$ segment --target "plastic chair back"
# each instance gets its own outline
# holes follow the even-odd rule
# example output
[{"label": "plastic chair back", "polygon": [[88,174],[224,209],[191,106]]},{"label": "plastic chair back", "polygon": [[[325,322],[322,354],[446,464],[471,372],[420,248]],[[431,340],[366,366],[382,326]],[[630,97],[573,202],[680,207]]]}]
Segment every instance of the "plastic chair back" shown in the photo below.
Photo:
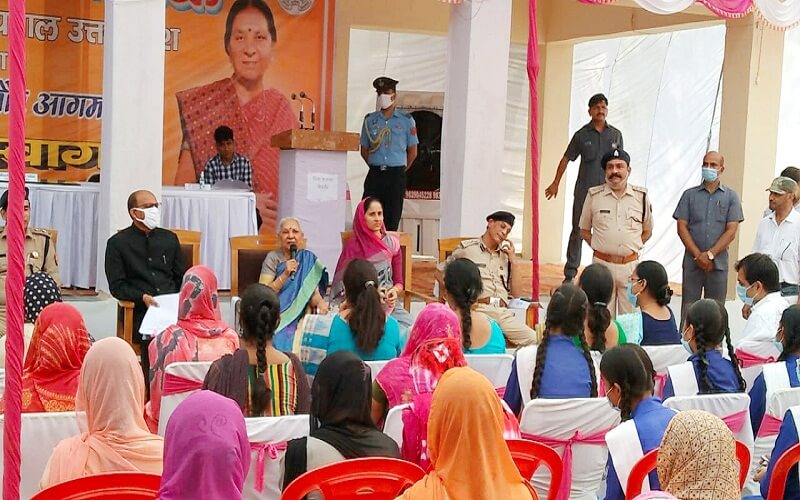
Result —
[{"label": "plastic chair back", "polygon": [[[243,494],[243,499],[269,499],[278,500],[281,495],[283,476],[281,468],[281,460],[285,453],[284,446],[289,440],[308,436],[310,430],[308,414],[276,417],[253,417],[245,419],[248,440],[251,444],[251,456],[250,469],[244,483]],[[263,467],[259,470],[259,455],[262,451],[259,446],[267,445],[267,449],[263,451]],[[258,491],[256,486],[260,480],[263,485],[262,491]]]},{"label": "plastic chair back", "polygon": [[[170,374],[184,378],[198,381],[202,383],[212,363],[209,361],[198,361],[196,362],[178,362],[169,364],[164,371],[164,377]],[[191,390],[189,391],[166,395],[162,395],[159,414],[158,431],[159,435],[164,436],[167,424],[172,414],[180,403],[198,390]]]},{"label": "plastic chair back", "polygon": [[364,361],[365,364],[370,367],[372,380],[373,381],[375,380],[379,372],[387,365],[390,360],[381,360],[377,361]]},{"label": "plastic chair back", "polygon": [[784,497],[785,489],[788,476],[793,466],[800,462],[800,443],[794,445],[781,455],[774,464],[766,500],[782,500]]},{"label": "plastic chair back", "polygon": [[469,366],[476,371],[487,377],[494,387],[505,387],[512,368],[513,356],[506,354],[466,354],[465,358]]},{"label": "plastic chair back", "polygon": [[40,492],[33,496],[31,500],[83,500],[99,498],[113,498],[117,500],[133,500],[156,499],[160,485],[160,476],[152,474],[128,472],[120,472],[83,477],[57,484]]},{"label": "plastic chair back", "polygon": [[410,403],[406,404],[398,405],[390,409],[385,418],[383,432],[391,438],[397,443],[398,447],[402,447],[403,441],[403,432],[404,426],[402,418],[403,410],[410,407]]},{"label": "plastic chair back", "polygon": [[558,487],[560,483],[563,472],[563,464],[561,458],[555,450],[543,444],[527,440],[507,440],[507,445],[514,461],[523,477],[528,481],[532,478],[536,470],[542,463],[550,470],[551,482],[547,497],[550,500],[555,500],[558,492]]},{"label": "plastic chair back", "polygon": [[662,394],[664,381],[668,372],[668,367],[686,362],[689,356],[684,347],[680,344],[674,345],[662,345],[650,346],[646,345],[640,346],[646,351],[652,362],[655,371],[658,377],[657,383],[654,392],[659,398]]},{"label": "plastic chair back", "polygon": [[[626,487],[626,500],[632,500],[641,493],[643,483],[649,473],[656,469],[657,464],[658,448],[650,451],[636,463],[630,473]],[[739,487],[743,487],[748,477],[749,466],[750,462],[750,450],[745,444],[739,441],[735,441],[735,448],[736,458],[739,464]]]},{"label": "plastic chair back", "polygon": [[296,479],[286,488],[281,498],[285,500],[300,500],[309,493],[319,491],[326,500],[362,498],[373,500],[395,499],[406,488],[412,485],[424,477],[425,473],[419,466],[402,460],[390,458],[360,458],[335,463],[307,472]]}]

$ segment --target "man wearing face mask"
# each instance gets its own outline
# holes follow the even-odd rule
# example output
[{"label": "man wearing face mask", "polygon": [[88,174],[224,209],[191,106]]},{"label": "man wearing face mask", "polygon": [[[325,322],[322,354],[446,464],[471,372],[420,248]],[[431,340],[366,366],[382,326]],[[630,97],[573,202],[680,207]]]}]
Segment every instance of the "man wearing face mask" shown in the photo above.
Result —
[{"label": "man wearing face mask", "polygon": [[701,184],[684,191],[673,215],[677,222],[678,234],[685,248],[683,263],[683,282],[681,312],[681,329],[690,306],[702,297],[716,300],[724,303],[726,299],[728,264],[728,247],[736,235],[739,224],[744,218],[739,196],[733,189],[721,184],[719,176],[724,172],[724,157],[716,151],[709,151],[703,158],[701,173],[702,180]]},{"label": "man wearing face mask", "polygon": [[770,256],[762,253],[753,253],[736,262],[737,279],[736,292],[739,299],[752,309],[739,340],[735,345],[736,354],[743,368],[743,374],[749,388],[760,370],[759,365],[776,360],[780,354],[776,348],[774,342],[782,314],[789,304],[781,295],[778,268]]},{"label": "man wearing face mask", "polygon": [[627,183],[630,172],[630,156],[624,150],[616,149],[604,155],[601,161],[606,181],[603,185],[589,188],[580,219],[580,235],[594,250],[593,263],[600,263],[608,267],[614,278],[615,287],[608,308],[613,316],[633,312],[634,306],[628,298],[626,292],[630,277],[636,268],[643,245],[652,236],[652,207],[647,195],[647,189]]},{"label": "man wearing face mask", "polygon": [[134,192],[129,196],[127,205],[132,224],[108,239],[105,257],[105,270],[111,295],[117,299],[134,302],[133,325],[133,341],[141,343],[141,358],[145,379],[149,381],[149,365],[148,348],[151,338],[142,338],[139,328],[147,308],[159,306],[153,296],[178,292],[186,269],[177,235],[160,227],[160,209],[155,196],[149,191],[140,190]]},{"label": "man wearing face mask", "polygon": [[[25,238],[24,243],[25,275],[28,276],[36,272],[45,272],[52,277],[56,284],[61,285],[59,274],[55,243],[46,229],[35,228],[29,227],[30,212],[29,190],[26,186],[25,191],[23,224],[24,222]],[[4,226],[0,231],[0,336],[5,335],[6,329],[6,310],[5,283],[8,266],[7,251],[7,240]],[[7,222],[8,191],[4,191],[0,199],[0,217]]]},{"label": "man wearing face mask", "polygon": [[418,141],[415,121],[411,116],[396,110],[395,105],[397,80],[386,77],[379,77],[372,83],[377,92],[376,111],[365,115],[360,138],[360,154],[370,168],[364,182],[363,197],[374,197],[380,200],[383,206],[385,227],[389,231],[394,231],[398,229],[402,213],[406,182],[405,174],[416,158]]}]

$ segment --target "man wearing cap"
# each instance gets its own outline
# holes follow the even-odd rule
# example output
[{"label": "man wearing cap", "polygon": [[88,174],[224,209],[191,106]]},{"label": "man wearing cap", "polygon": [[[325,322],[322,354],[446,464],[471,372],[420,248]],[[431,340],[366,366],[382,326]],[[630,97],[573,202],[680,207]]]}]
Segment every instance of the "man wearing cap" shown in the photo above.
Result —
[{"label": "man wearing cap", "polygon": [[[58,262],[55,244],[49,232],[45,229],[29,227],[30,213],[29,191],[26,186],[24,205],[24,226],[25,232],[24,253],[25,275],[28,276],[36,272],[44,272],[51,276],[60,288],[61,283],[58,270]],[[0,232],[0,335],[4,335],[6,331],[6,308],[5,283],[8,267],[8,247],[6,231],[4,226]],[[8,191],[5,191],[0,198],[0,217],[7,222]]]},{"label": "man wearing cap", "polygon": [[480,238],[463,240],[445,262],[438,265],[436,274],[440,286],[440,290],[444,290],[443,281],[444,267],[457,258],[465,258],[474,262],[478,267],[481,277],[483,290],[477,302],[476,310],[482,312],[497,322],[508,342],[516,346],[523,346],[536,342],[536,333],[516,317],[508,308],[510,297],[519,297],[522,292],[521,266],[517,264],[517,259],[513,243],[507,239],[515,221],[514,215],[505,211],[497,211],[487,217],[487,228]]},{"label": "man wearing cap", "polygon": [[[752,249],[752,253],[762,253],[770,256],[777,266],[779,274],[781,295],[792,304],[798,302],[798,285],[800,281],[800,214],[793,209],[797,198],[798,185],[795,181],[787,177],[777,177],[772,182],[769,188],[769,208],[771,212],[760,221]],[[747,315],[747,308],[742,312]]]},{"label": "man wearing cap", "polygon": [[589,244],[594,251],[593,262],[603,264],[608,267],[614,278],[614,293],[608,306],[612,316],[632,312],[634,305],[629,301],[625,292],[630,277],[638,263],[640,252],[644,244],[652,236],[652,208],[645,188],[627,183],[630,172],[630,157],[624,150],[618,149],[606,154],[601,160],[604,170],[606,182],[602,185],[590,188],[584,204],[580,220],[581,237]]},{"label": "man wearing cap", "polygon": [[603,167],[599,161],[610,151],[623,148],[623,138],[620,131],[606,122],[608,99],[602,94],[596,94],[590,98],[588,112],[592,120],[574,134],[557,168],[555,178],[545,191],[546,199],[557,197],[559,185],[569,162],[581,158],[577,179],[574,189],[574,197],[572,215],[572,227],[568,242],[566,262],[564,269],[565,282],[573,281],[581,260],[582,244],[579,221],[586,196],[589,188],[604,184]]},{"label": "man wearing cap", "polygon": [[681,326],[684,322],[688,308],[702,297],[713,299],[724,304],[726,299],[728,267],[728,247],[736,235],[740,221],[744,220],[743,211],[738,194],[731,188],[721,184],[719,177],[724,171],[724,157],[716,151],[709,151],[703,158],[701,169],[702,181],[700,185],[687,189],[682,195],[673,215],[677,222],[677,232],[685,248],[682,270]]},{"label": "man wearing cap", "polygon": [[411,116],[395,109],[396,91],[397,81],[387,77],[379,77],[372,83],[377,92],[376,111],[365,115],[360,138],[361,156],[370,168],[364,182],[363,197],[376,197],[382,202],[386,230],[397,231],[402,213],[406,184],[405,173],[412,164],[417,155],[418,140],[415,121]]}]

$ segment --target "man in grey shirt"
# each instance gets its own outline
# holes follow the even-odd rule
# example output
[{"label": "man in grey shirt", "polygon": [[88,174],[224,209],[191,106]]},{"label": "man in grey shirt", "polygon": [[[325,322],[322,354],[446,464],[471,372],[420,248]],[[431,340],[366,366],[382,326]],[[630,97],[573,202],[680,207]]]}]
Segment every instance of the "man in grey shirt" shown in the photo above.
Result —
[{"label": "man in grey shirt", "polygon": [[580,235],[579,222],[587,193],[590,188],[605,183],[605,170],[600,161],[606,154],[614,150],[623,150],[623,139],[620,131],[606,122],[608,99],[602,94],[596,94],[590,98],[588,112],[592,120],[574,134],[557,168],[555,178],[545,191],[546,199],[552,199],[557,195],[560,182],[569,162],[581,157],[577,181],[574,190],[574,198],[572,214],[572,228],[570,233],[564,270],[565,282],[571,282],[575,277],[580,264],[583,241]]},{"label": "man in grey shirt", "polygon": [[678,234],[685,247],[683,263],[683,286],[681,312],[681,325],[683,325],[689,307],[703,296],[722,302],[726,300],[728,263],[728,246],[735,237],[740,222],[744,220],[742,207],[738,194],[732,189],[721,184],[719,177],[724,171],[724,157],[716,151],[710,151],[703,157],[702,170],[702,184],[686,190],[682,195],[673,215],[677,222]]}]

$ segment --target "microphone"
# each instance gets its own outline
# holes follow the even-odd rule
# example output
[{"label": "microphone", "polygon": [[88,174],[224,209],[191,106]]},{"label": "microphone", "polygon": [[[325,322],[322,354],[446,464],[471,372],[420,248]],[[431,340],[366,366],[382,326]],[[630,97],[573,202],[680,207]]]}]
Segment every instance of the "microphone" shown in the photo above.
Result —
[{"label": "microphone", "polygon": [[315,128],[315,117],[316,113],[315,102],[309,97],[308,97],[304,91],[301,91],[299,95],[300,98],[309,100],[310,101],[312,106],[311,117],[311,129],[314,130]]},{"label": "microphone", "polygon": [[[292,244],[291,244],[289,249],[290,255],[290,259],[294,260],[296,258],[297,252],[298,251],[297,247],[294,243]],[[293,280],[295,276],[295,271],[290,272],[290,280]]]},{"label": "microphone", "polygon": [[[304,129],[304,104],[301,98],[300,100],[299,120],[300,122],[300,129]],[[291,99],[294,100],[298,100],[298,96],[294,93],[291,94]],[[302,91],[299,97],[303,98],[304,97],[304,93]]]}]

